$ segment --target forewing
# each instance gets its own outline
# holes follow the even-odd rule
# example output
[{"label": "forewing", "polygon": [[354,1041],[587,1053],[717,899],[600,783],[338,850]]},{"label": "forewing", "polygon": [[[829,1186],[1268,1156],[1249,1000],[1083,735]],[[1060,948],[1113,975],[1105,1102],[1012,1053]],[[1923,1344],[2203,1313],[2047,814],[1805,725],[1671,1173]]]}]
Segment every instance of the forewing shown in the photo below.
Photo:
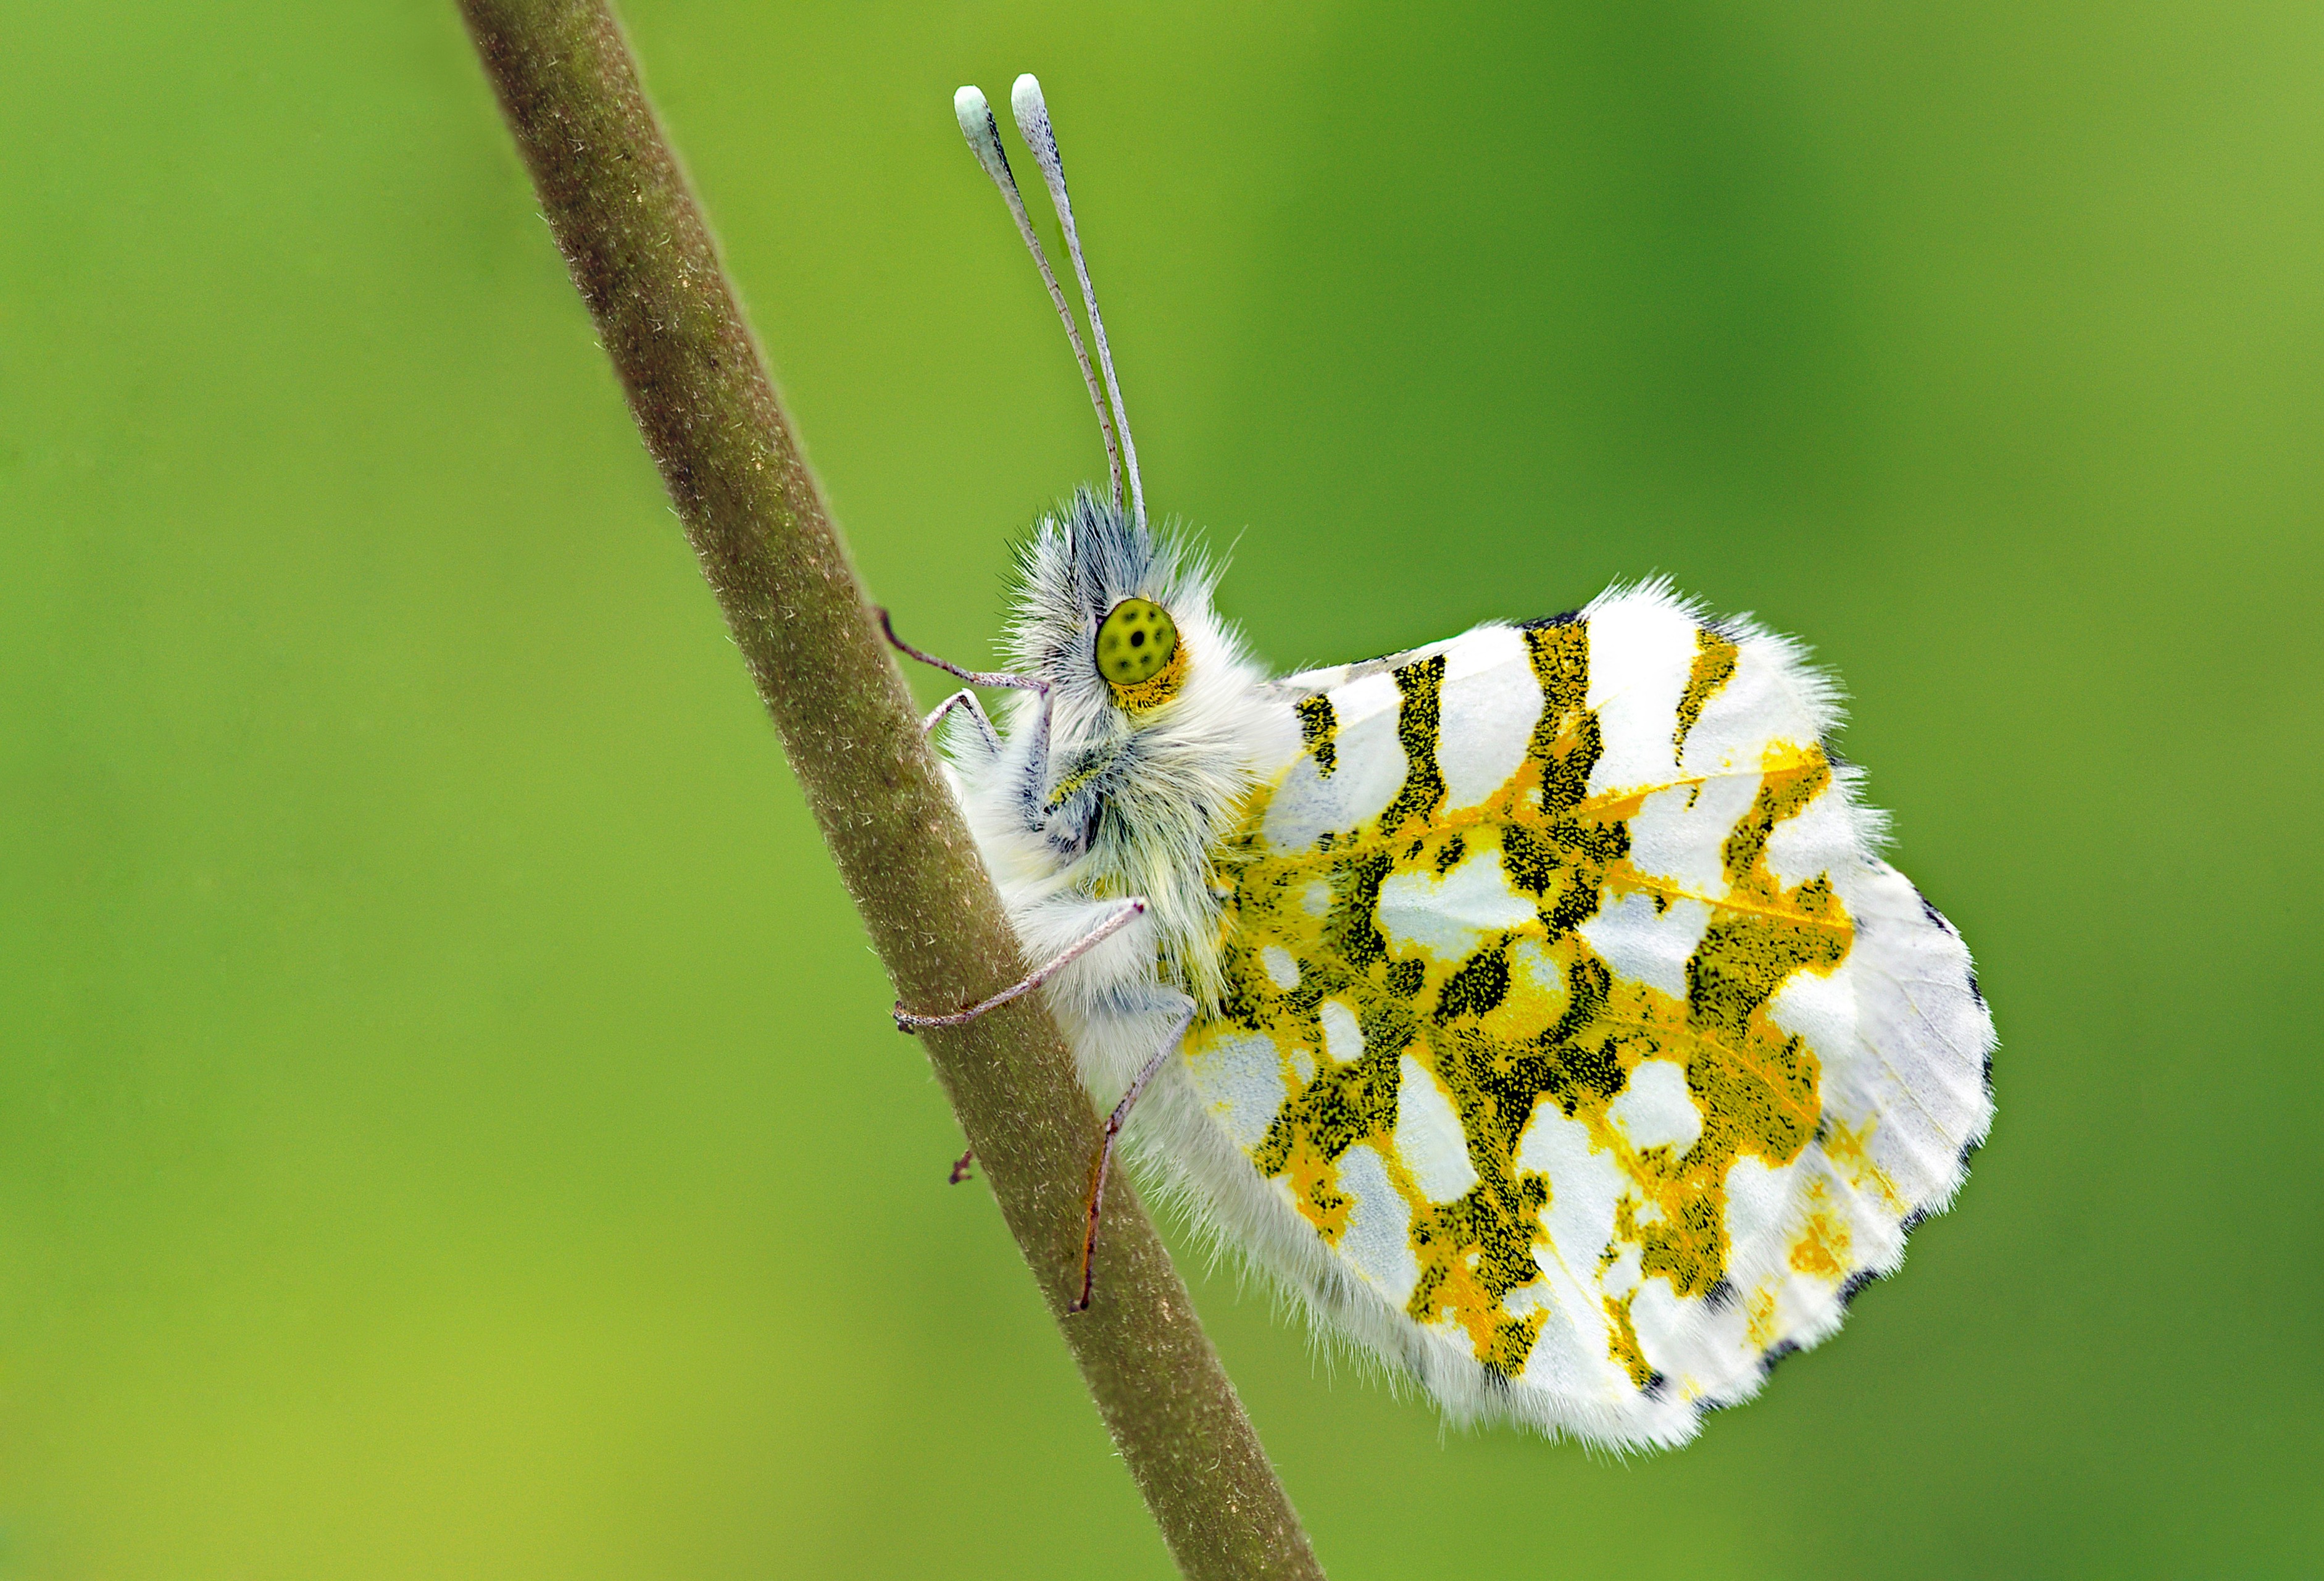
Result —
[{"label": "forewing", "polygon": [[1829,688],[1789,644],[1750,627],[1713,628],[1657,587],[1614,592],[1576,617],[1527,628],[1486,627],[1383,666],[1352,666],[1299,702],[1304,750],[1252,802],[1220,872],[1231,891],[1222,943],[1226,997],[1186,1040],[1192,1086],[1333,1277],[1304,1277],[1318,1301],[1414,1369],[1456,1413],[1503,1413],[1612,1444],[1678,1442],[1703,1409],[1752,1392],[1771,1357],[1831,1333],[1858,1283],[1896,1266],[1907,1225],[1947,1201],[1991,1112],[1984,1074],[1993,1033],[1958,935],[1874,849],[1880,828],[1821,744],[1835,710]]}]

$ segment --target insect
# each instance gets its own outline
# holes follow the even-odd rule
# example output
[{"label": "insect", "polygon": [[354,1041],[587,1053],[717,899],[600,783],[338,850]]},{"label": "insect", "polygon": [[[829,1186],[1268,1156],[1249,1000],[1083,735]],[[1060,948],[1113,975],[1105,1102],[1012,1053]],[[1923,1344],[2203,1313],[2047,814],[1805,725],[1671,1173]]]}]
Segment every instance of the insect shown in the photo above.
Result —
[{"label": "insect", "polygon": [[964,87],[954,106],[970,146],[1005,199],[1068,333],[1105,439],[1111,496],[1084,488],[1039,523],[1023,552],[1007,672],[973,672],[896,644],[972,684],[1014,689],[999,727],[965,688],[943,703],[948,773],[1035,972],[983,1003],[941,1014],[897,1011],[905,1030],[962,1022],[1027,992],[1044,991],[1109,1122],[1090,1189],[1087,1248],[1094,1248],[1117,1139],[1319,1321],[1413,1375],[1454,1419],[1502,1419],[1618,1448],[1680,1444],[1706,1410],[1754,1394],[1775,1359],[1832,1334],[1859,1286],[1897,1268],[1909,1228],[1949,1202],[1989,1123],[1992,1023],[1960,935],[1879,852],[1885,819],[1859,800],[1861,774],[1823,744],[1839,715],[1836,690],[1794,643],[1747,620],[1714,620],[1658,583],[1613,587],[1576,614],[1477,629],[1390,657],[1271,679],[1213,610],[1213,570],[1148,522],[1134,446],[1039,84],[1015,83],[1014,116],[1050,190],[1088,320],[1095,367],[1028,214],[983,95]]}]

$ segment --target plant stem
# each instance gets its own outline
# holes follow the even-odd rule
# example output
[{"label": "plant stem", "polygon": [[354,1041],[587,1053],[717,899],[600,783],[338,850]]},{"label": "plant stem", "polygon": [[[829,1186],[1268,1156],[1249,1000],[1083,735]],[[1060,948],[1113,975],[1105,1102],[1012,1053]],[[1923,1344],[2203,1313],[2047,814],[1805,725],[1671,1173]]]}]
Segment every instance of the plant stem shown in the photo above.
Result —
[{"label": "plant stem", "polygon": [[[957,807],[944,786],[716,254],[709,232],[642,92],[626,42],[604,0],[459,0],[466,20],[538,191],[541,207],[843,878],[905,1003],[944,1008],[976,1001],[1024,973],[1016,941]],[[1038,996],[1028,996],[974,1022],[924,1037],[934,1068],[1104,1419],[1183,1573],[1194,1577],[1317,1576],[1321,1568],[1134,1191],[1109,1195],[1093,1309],[1066,1318],[1065,1303],[1076,1292],[1086,1187],[1100,1131],[1066,1048]]]}]

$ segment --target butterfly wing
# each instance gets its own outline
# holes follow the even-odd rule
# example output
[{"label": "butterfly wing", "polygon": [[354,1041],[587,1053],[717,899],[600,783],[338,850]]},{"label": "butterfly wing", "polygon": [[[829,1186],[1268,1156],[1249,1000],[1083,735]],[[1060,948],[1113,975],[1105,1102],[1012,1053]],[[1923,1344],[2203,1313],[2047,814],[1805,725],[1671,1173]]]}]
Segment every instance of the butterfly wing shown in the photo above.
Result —
[{"label": "butterfly wing", "polygon": [[1190,1183],[1238,1238],[1344,1327],[1411,1369],[1455,1415],[1504,1415],[1612,1445],[1674,1444],[1692,1435],[1701,1410],[1753,1393],[1773,1358],[1832,1333],[1859,1283],[1897,1266],[1908,1226],[1948,1201],[1988,1122],[1991,1024],[1959,935],[1877,851],[1882,827],[1821,741],[1837,711],[1831,689],[1790,643],[1748,626],[1711,626],[1658,587],[1611,592],[1579,615],[1525,628],[1483,627],[1443,644],[1288,682],[1304,748],[1249,804],[1222,860],[1223,999],[1186,1038],[1186,1075],[1221,1157]]}]

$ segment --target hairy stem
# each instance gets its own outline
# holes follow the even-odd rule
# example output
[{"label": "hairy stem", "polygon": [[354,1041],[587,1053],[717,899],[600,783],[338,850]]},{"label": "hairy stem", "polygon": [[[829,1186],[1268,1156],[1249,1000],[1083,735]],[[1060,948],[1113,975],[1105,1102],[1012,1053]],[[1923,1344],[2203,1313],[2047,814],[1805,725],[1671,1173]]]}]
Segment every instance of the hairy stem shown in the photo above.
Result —
[{"label": "hairy stem", "polygon": [[[604,0],[459,0],[469,29],[537,190],[541,207],[834,858],[904,1003],[943,1009],[983,998],[1025,970],[995,892],[918,730],[907,690],[880,636],[684,178],[647,102],[622,32]],[[1198,1577],[1322,1576],[1297,1521],[1144,1210],[1126,1187],[1109,1198],[1093,1310],[1066,1317],[1078,1281],[1085,1188],[1101,1130],[1056,1028],[1035,995],[961,1027],[929,1031],[927,1052],[1106,1423],[1183,1573]]]}]

